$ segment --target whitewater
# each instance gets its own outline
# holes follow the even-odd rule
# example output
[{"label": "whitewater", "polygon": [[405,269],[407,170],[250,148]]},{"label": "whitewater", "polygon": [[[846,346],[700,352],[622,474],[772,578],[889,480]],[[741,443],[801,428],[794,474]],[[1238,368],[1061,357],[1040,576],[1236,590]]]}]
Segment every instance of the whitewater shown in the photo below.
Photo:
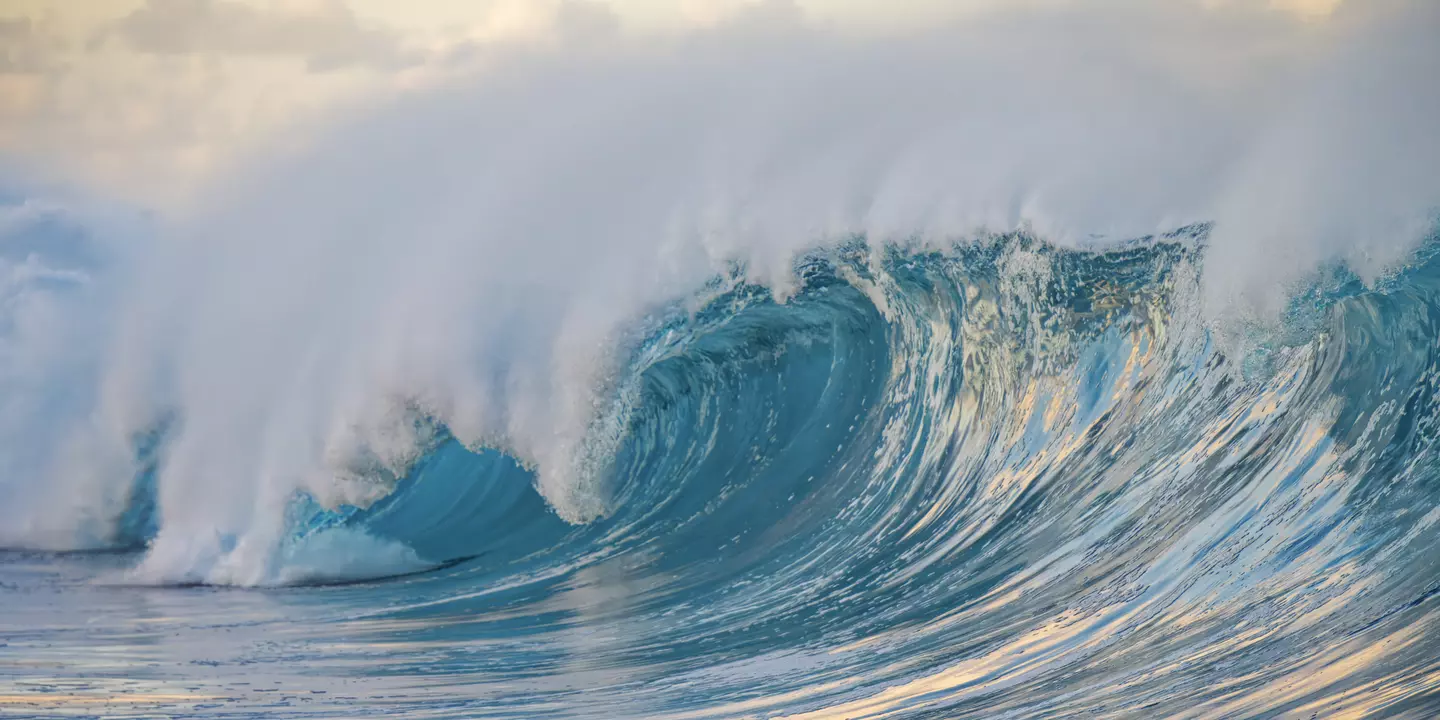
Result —
[{"label": "whitewater", "polygon": [[183,207],[145,208],[8,165],[0,190],[0,715],[21,717],[1212,718],[1440,716],[1440,48],[1440,5],[1385,0],[1342,4],[1323,23],[1246,7],[1033,6],[872,36],[823,25],[785,3],[765,3],[716,26],[668,37],[576,36],[560,47],[496,47],[481,65],[364,105],[258,149]]}]

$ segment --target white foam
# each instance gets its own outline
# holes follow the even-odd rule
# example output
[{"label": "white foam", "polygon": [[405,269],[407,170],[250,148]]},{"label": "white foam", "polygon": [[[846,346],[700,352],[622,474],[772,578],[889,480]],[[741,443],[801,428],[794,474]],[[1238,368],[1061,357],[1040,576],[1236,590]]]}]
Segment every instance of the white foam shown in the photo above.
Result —
[{"label": "white foam", "polygon": [[424,571],[436,565],[420,558],[413,549],[399,542],[377,538],[361,531],[345,528],[333,528],[307,537],[288,548],[275,579],[281,585],[312,584],[328,584],[384,578]]}]

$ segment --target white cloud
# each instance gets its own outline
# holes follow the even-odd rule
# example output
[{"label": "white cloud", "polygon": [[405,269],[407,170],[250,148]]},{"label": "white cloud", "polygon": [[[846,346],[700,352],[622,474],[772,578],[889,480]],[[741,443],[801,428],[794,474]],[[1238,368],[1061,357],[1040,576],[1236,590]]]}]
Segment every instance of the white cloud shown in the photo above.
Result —
[{"label": "white cloud", "polygon": [[60,63],[61,44],[58,39],[43,32],[37,23],[27,17],[6,19],[0,17],[0,74],[36,74],[51,71]]},{"label": "white cloud", "polygon": [[400,35],[390,28],[362,23],[346,5],[334,1],[304,10],[268,10],[228,0],[149,0],[145,6],[114,22],[99,34],[97,41],[119,38],[140,52],[164,55],[205,55],[303,58],[311,71],[322,71],[357,65],[394,68],[419,62],[421,58],[405,50]]},{"label": "white cloud", "polygon": [[[390,92],[431,85],[479,66],[504,61],[518,44],[575,50],[593,42],[628,42],[653,34],[681,36],[697,27],[725,26],[782,33],[799,24],[830,28],[849,35],[904,33],[955,22],[960,15],[981,17],[997,0],[530,0],[118,0],[102,3],[70,3],[59,0],[14,0],[1,12],[25,15],[0,19],[0,153],[40,164],[50,173],[153,204],[173,204],[254,144],[294,134],[295,127],[355,100],[382,98]],[[1180,6],[1216,5],[1216,13],[1275,6],[1319,17],[1337,0],[1193,0]],[[1155,63],[1196,57],[1198,53],[1176,47],[1151,53]],[[1068,0],[1016,0],[1031,9],[1046,5],[1066,5]],[[1204,39],[1192,33],[1170,40],[1179,45],[1202,43]],[[1118,0],[1092,0],[1069,5],[1104,8]],[[1270,13],[1267,22],[1286,22],[1283,13]],[[1264,13],[1242,12],[1248,23]],[[1230,81],[1219,72],[1217,88]]]}]

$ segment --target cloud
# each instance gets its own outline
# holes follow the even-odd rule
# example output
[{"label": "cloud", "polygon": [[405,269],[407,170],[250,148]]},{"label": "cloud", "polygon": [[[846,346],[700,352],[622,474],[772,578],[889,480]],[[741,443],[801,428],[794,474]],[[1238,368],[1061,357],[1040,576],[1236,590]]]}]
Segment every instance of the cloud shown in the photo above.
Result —
[{"label": "cloud", "polygon": [[390,70],[420,61],[405,49],[398,34],[389,28],[364,24],[342,3],[327,3],[308,11],[267,10],[225,0],[149,0],[145,6],[114,22],[97,36],[97,44],[117,37],[139,52],[161,55],[201,55],[302,58],[313,72],[359,66]]},{"label": "cloud", "polygon": [[609,6],[585,0],[566,0],[556,9],[553,23],[557,32],[561,37],[576,41],[582,41],[613,36],[620,31],[620,19]]},{"label": "cloud", "polygon": [[0,19],[0,74],[43,74],[59,67],[58,52],[60,48],[56,39],[42,32],[30,18]]}]

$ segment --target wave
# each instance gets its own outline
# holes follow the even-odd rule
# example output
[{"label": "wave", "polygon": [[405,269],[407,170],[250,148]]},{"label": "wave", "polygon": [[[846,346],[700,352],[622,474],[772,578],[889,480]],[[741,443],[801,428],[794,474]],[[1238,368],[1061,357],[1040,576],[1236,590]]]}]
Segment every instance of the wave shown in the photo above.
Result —
[{"label": "wave", "polygon": [[[904,558],[944,551],[930,562],[998,541],[1007,532],[1083,535],[1100,544],[1114,531],[1153,546],[1222,509],[1237,518],[1275,504],[1308,527],[1318,507],[1366,487],[1394,487],[1424,463],[1432,361],[1424,342],[1434,276],[1429,247],[1406,269],[1371,291],[1344,268],[1334,268],[1294,301],[1281,328],[1250,328],[1250,342],[1223,350],[1197,311],[1204,226],[1112,251],[1073,252],[1020,235],[930,253],[855,245],[809,256],[798,268],[801,288],[783,302],[737,273],[713,281],[702,296],[650,318],[611,391],[613,406],[596,419],[586,443],[609,451],[593,459],[599,513],[586,524],[579,547],[610,552],[701,527],[738,536],[795,513],[850,538],[836,546]],[[403,408],[414,444],[398,464],[358,469],[356,474],[382,490],[370,503],[325,509],[303,493],[291,502],[288,519],[294,549],[340,527],[405,544],[438,562],[525,546],[520,521],[574,534],[536,494],[534,468],[500,450],[467,447],[412,403]],[[153,512],[153,484],[142,475],[129,511]],[[1294,543],[1305,527],[1275,528],[1267,534]],[[140,541],[153,541],[154,520],[137,523]],[[521,555],[548,548],[554,537],[530,544]]]},{"label": "wave", "polygon": [[[757,637],[791,648],[861,643],[897,663],[864,662],[847,671],[855,687],[890,687],[882,695],[852,696],[807,672],[763,682],[768,696],[860,715],[897,707],[944,716],[1003,709],[1064,715],[1104,703],[1105,712],[1173,714],[1206,702],[1224,716],[1299,709],[1326,697],[1328,711],[1400,712],[1417,693],[1431,692],[1433,602],[1440,580],[1429,568],[1440,538],[1435,490],[1440,362],[1432,341],[1440,311],[1440,239],[1372,287],[1338,264],[1319,272],[1274,326],[1250,326],[1223,342],[1203,318],[1200,279],[1209,227],[1198,226],[1108,250],[1078,252],[1017,234],[932,252],[854,243],[808,255],[796,266],[800,285],[783,301],[736,270],[643,321],[591,429],[598,515],[579,525],[564,521],[536,488],[536,470],[501,450],[468,447],[413,403],[402,405],[414,449],[399,462],[357,471],[382,490],[371,503],[326,507],[297,494],[264,584],[345,583],[436,570],[421,607],[462,605],[504,589],[601,567],[623,567],[626,612],[687,614],[695,625],[667,630],[667,643],[703,643],[705,658],[745,657]],[[1085,695],[1045,691],[1062,677],[1097,677]],[[234,581],[221,561],[206,575],[162,576],[168,583]]]},{"label": "wave", "polygon": [[[1197,301],[1217,343],[1244,365],[1274,361],[1246,350],[1316,269],[1340,261],[1370,284],[1407,256],[1433,220],[1435,137],[1428,129],[1436,94],[1410,78],[1435,52],[1424,31],[1433,9],[1397,2],[1378,10],[1341,9],[1321,30],[1231,11],[1101,9],[990,15],[904,37],[852,38],[794,22],[725,25],[688,37],[585,46],[572,55],[520,50],[496,55],[491,73],[453,78],[343,118],[297,148],[273,148],[208,187],[203,202],[127,232],[21,202],[3,239],[69,284],[16,279],[15,370],[0,445],[9,457],[2,544],[57,549],[148,543],[147,577],[251,584],[273,582],[297,494],[331,510],[380,503],[434,443],[494,451],[524,466],[549,507],[568,523],[591,523],[623,509],[627,485],[610,483],[649,385],[628,352],[647,345],[655,319],[748,289],[780,301],[811,298],[795,262],[863,238],[876,263],[836,265],[863,280],[891,283],[881,255],[972,254],[955,248],[1015,235],[1107,254],[1116,241],[1196,221],[1209,222]],[[913,316],[915,297],[878,284],[866,292],[882,315]],[[68,248],[35,243],[48,222],[73,225]],[[1234,47],[1224,59],[1205,48]]]},{"label": "wave", "polygon": [[[1370,285],[1340,264],[1320,269],[1274,322],[1220,328],[1205,319],[1202,278],[1211,227],[1202,225],[1105,249],[1076,251],[1023,234],[1002,235],[937,250],[854,241],[803,255],[788,295],[751,282],[740,265],[634,323],[581,441],[572,493],[585,492],[582,521],[557,507],[535,465],[508,448],[464,441],[418,398],[393,399],[369,442],[334,466],[349,487],[340,502],[299,491],[287,495],[273,544],[247,556],[239,533],[185,546],[183,561],[157,552],[166,530],[161,474],[185,417],[164,414],[131,439],[133,473],[105,546],[150,548],[123,583],[310,585],[423,581],[438,585],[416,607],[463,605],[502,590],[608,567],[624,575],[625,607],[697,618],[681,635],[705,646],[706,658],[747,657],[755,637],[777,638],[787,648],[879,643],[885,656],[913,661],[850,667],[855,687],[889,687],[882,695],[852,696],[805,673],[763,683],[787,707],[823,707],[863,714],[900,707],[950,715],[1000,707],[1064,714],[1104,701],[1106,711],[1170,714],[1204,701],[1231,715],[1299,708],[1324,697],[1331,710],[1399,711],[1430,683],[1432,603],[1440,582],[1429,566],[1440,541],[1435,475],[1440,363],[1433,341],[1440,316],[1440,237]],[[1106,678],[1103,694],[1042,693],[1059,674]],[[1370,655],[1342,672],[1328,669],[1359,652]]]}]

